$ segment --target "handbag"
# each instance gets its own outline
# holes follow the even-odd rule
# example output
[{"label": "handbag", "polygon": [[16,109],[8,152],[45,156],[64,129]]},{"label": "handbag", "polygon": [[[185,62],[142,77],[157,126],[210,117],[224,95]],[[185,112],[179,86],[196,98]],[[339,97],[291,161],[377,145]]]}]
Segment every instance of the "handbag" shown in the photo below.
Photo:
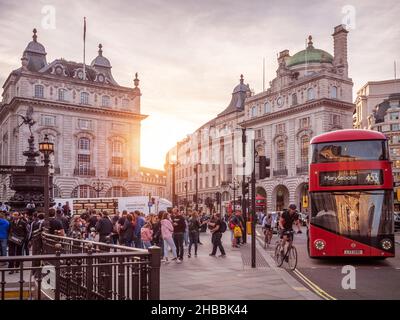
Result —
[{"label": "handbag", "polygon": [[22,237],[12,234],[11,233],[8,240],[17,245],[22,246],[25,238],[23,237]]},{"label": "handbag", "polygon": [[240,227],[239,226],[235,226],[234,231],[233,229],[234,233],[234,237],[237,238],[241,238],[242,236],[242,231]]}]

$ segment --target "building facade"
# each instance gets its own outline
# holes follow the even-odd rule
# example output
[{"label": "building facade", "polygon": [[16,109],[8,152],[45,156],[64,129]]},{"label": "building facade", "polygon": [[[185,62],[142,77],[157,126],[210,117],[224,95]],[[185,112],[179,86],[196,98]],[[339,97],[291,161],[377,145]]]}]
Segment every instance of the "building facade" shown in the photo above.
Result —
[{"label": "building facade", "polygon": [[[21,60],[21,67],[11,72],[4,84],[0,112],[0,165],[24,165],[26,158],[21,154],[27,149],[30,132],[26,126],[20,126],[21,118],[29,108],[33,107],[33,118],[36,123],[32,129],[36,145],[47,135],[55,145],[55,152],[51,160],[55,197],[75,198],[80,197],[93,197],[98,196],[92,184],[100,181],[103,185],[100,197],[109,196],[141,195],[140,154],[140,135],[141,121],[147,117],[140,112],[140,97],[139,80],[136,73],[133,87],[124,87],[119,85],[112,76],[110,61],[105,57],[100,43],[97,57],[88,66],[60,58],[48,63],[46,57],[47,53],[44,46],[38,42],[36,29],[33,38],[24,51]],[[8,177],[3,175],[1,179],[1,199],[6,200],[11,194],[8,184]]]},{"label": "building facade", "polygon": [[368,117],[368,129],[379,131],[383,133],[388,137],[390,154],[390,158],[393,164],[392,168],[395,186],[394,203],[395,211],[400,211],[400,91],[396,94],[392,94],[376,106],[373,111]]},{"label": "building facade", "polygon": [[[173,171],[175,171],[175,193],[177,197],[177,205],[193,205],[196,192],[196,182],[198,188],[198,204],[204,209],[208,203],[215,204],[217,191],[221,193],[223,209],[233,197],[233,181],[240,173],[239,167],[235,165],[236,159],[242,148],[239,143],[241,132],[239,122],[243,122],[245,99],[251,95],[249,85],[244,83],[244,79],[242,74],[239,84],[234,88],[229,105],[213,119],[206,123],[184,139],[178,142],[176,146],[169,151],[166,156],[167,188],[167,198],[172,200]],[[198,172],[196,181],[196,167]],[[237,196],[240,191],[236,191]]]},{"label": "building facade", "polygon": [[141,190],[140,195],[146,195],[157,196],[162,198],[166,198],[166,176],[165,171],[148,168],[140,167],[139,176],[140,174],[140,182]]},{"label": "building facade", "polygon": [[[213,147],[217,147],[217,159],[224,159],[216,166],[201,166],[199,173],[199,194],[203,193],[205,197],[211,197],[217,192],[221,192],[223,200],[232,198],[234,186],[237,197],[242,195],[241,182],[249,178],[251,170],[243,169],[241,137],[241,128],[246,128],[247,142],[244,168],[251,168],[252,156],[252,144],[254,139],[257,153],[271,159],[271,177],[257,181],[256,193],[266,198],[266,206],[269,211],[279,211],[294,202],[302,211],[302,199],[308,195],[308,167],[310,160],[310,141],[312,137],[328,131],[351,128],[353,111],[352,94],[353,83],[348,74],[347,45],[347,31],[342,24],[334,28],[333,39],[334,54],[315,48],[310,35],[307,48],[291,56],[287,50],[282,51],[278,57],[278,67],[275,78],[270,82],[270,86],[266,91],[253,95],[248,87],[243,89],[241,104],[233,113],[221,114],[179,143],[167,156],[167,162],[173,152],[177,156],[176,175],[176,195],[186,198],[185,185],[188,189],[189,200],[194,190],[194,178],[193,165],[199,161],[193,154],[208,157]],[[230,129],[222,140],[220,136],[211,133],[213,128],[222,131],[225,126]],[[167,189],[171,189],[171,165],[167,175]],[[201,133],[205,133],[203,142],[199,142]],[[189,167],[181,164],[186,162],[191,158]],[[231,101],[235,100],[236,87]]]}]

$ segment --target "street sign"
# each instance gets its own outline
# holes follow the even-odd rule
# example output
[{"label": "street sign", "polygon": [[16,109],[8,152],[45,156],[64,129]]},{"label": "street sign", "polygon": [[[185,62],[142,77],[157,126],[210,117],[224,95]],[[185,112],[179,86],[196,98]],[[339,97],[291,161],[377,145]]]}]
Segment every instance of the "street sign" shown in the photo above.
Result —
[{"label": "street sign", "polygon": [[154,204],[152,202],[148,202],[148,206],[150,207]]},{"label": "street sign", "polygon": [[7,165],[4,165],[0,166],[0,174],[6,174],[23,173],[33,173],[35,167],[25,166],[17,166]]}]

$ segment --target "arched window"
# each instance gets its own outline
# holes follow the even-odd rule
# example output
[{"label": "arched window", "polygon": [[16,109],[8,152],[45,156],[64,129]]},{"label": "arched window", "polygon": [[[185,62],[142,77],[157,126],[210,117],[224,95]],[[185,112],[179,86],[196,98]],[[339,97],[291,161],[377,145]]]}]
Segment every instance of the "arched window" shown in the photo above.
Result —
[{"label": "arched window", "polygon": [[251,115],[252,117],[256,117],[257,115],[257,107],[255,106],[253,106],[251,110]]},{"label": "arched window", "polygon": [[128,192],[127,189],[121,186],[115,186],[109,189],[108,189],[105,196],[108,197],[126,197],[128,196]]},{"label": "arched window", "polygon": [[108,96],[102,96],[102,106],[105,107],[109,107],[110,105],[110,97]]},{"label": "arched window", "polygon": [[89,94],[86,92],[81,92],[81,104],[86,105],[90,104],[89,103]]},{"label": "arched window", "polygon": [[309,161],[309,146],[310,140],[308,136],[306,135],[300,138],[300,165],[302,168],[307,167],[308,167]]},{"label": "arched window", "polygon": [[113,141],[112,146],[112,152],[115,153],[122,153],[123,151],[123,143],[120,141]]},{"label": "arched window", "polygon": [[92,186],[88,185],[80,185],[76,187],[75,187],[72,192],[71,195],[72,198],[94,198],[96,197],[96,193]]},{"label": "arched window", "polygon": [[44,87],[41,85],[35,85],[34,90],[34,96],[37,98],[43,98],[44,96]]},{"label": "arched window", "polygon": [[309,88],[307,91],[307,100],[313,100],[314,98],[314,92],[313,88]]},{"label": "arched window", "polygon": [[277,143],[277,170],[282,170],[286,169],[286,146],[284,141],[283,140],[279,140]]},{"label": "arched window", "polygon": [[293,106],[298,104],[297,99],[297,95],[298,94],[294,93],[292,95],[292,104]]},{"label": "arched window", "polygon": [[266,113],[270,113],[271,111],[271,106],[269,102],[267,101],[264,105],[264,112]]},{"label": "arched window", "polygon": [[337,88],[336,86],[332,86],[331,89],[331,97],[332,99],[336,99],[337,97]]}]

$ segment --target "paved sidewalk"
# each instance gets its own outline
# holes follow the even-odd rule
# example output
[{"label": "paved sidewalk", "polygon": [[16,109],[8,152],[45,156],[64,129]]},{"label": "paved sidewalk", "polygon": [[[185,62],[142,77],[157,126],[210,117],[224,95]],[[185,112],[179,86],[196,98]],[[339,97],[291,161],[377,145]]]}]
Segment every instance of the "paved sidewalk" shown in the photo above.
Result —
[{"label": "paved sidewalk", "polygon": [[320,298],[292,277],[283,269],[274,267],[274,261],[257,242],[257,269],[252,269],[249,262],[250,252],[250,237],[248,244],[239,249],[230,247],[230,234],[228,230],[223,237],[223,241],[227,256],[223,258],[217,258],[208,256],[211,251],[210,234],[201,233],[201,242],[204,244],[199,246],[198,257],[194,258],[192,250],[192,258],[187,258],[187,251],[185,247],[185,255],[183,264],[172,262],[161,267],[161,299],[180,300],[188,299],[192,300],[213,300],[217,299],[240,300],[287,299],[293,300],[318,299]]}]

